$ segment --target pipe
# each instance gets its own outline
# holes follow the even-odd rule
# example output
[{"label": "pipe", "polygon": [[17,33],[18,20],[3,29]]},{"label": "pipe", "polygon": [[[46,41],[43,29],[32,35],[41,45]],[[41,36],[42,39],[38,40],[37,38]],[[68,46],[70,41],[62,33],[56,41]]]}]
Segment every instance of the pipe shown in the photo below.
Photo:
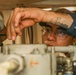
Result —
[{"label": "pipe", "polygon": [[19,66],[18,61],[16,59],[12,59],[7,61],[6,61],[0,64],[0,75],[8,75],[8,73],[13,72],[16,70],[17,70],[17,69]]}]

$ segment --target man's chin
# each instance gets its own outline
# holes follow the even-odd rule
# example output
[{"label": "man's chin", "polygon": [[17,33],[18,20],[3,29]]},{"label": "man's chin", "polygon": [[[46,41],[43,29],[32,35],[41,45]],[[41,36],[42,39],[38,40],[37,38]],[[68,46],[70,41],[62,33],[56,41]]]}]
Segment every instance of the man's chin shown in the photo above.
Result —
[{"label": "man's chin", "polygon": [[51,41],[45,41],[44,44],[46,44],[48,46],[56,46],[56,44],[54,43],[49,42]]}]

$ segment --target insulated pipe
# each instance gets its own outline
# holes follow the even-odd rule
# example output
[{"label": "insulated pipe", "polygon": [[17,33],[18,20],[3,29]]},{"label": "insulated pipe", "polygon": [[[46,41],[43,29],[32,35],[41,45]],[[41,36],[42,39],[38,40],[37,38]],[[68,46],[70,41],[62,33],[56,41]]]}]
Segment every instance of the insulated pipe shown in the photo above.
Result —
[{"label": "insulated pipe", "polygon": [[13,54],[9,55],[9,57],[7,59],[7,60],[0,64],[0,75],[8,75],[8,73],[12,73],[13,71],[14,74],[18,73],[24,69],[25,67],[25,63],[24,65],[25,62],[23,57],[17,54]]},{"label": "insulated pipe", "polygon": [[7,61],[6,61],[0,64],[0,75],[8,75],[8,73],[13,72],[16,70],[17,70],[17,69],[19,66],[18,61],[16,59],[12,59]]}]

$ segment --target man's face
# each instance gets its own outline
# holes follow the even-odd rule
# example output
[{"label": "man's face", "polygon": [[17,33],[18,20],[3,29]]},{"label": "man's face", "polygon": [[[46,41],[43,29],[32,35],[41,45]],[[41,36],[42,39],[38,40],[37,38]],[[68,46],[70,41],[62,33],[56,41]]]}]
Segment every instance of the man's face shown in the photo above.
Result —
[{"label": "man's face", "polygon": [[49,25],[43,29],[42,42],[50,46],[67,46],[73,44],[74,40],[74,38],[72,36],[65,34],[59,29],[60,27],[56,25],[52,25],[54,24],[50,25]]}]

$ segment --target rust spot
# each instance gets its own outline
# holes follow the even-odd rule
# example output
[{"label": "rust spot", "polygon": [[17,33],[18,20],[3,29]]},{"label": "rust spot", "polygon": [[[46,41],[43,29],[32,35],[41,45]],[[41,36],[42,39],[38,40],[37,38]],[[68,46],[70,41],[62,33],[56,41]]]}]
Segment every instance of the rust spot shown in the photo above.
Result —
[{"label": "rust spot", "polygon": [[32,66],[39,64],[39,62],[35,61],[32,60],[30,63],[30,67],[34,67]]}]

